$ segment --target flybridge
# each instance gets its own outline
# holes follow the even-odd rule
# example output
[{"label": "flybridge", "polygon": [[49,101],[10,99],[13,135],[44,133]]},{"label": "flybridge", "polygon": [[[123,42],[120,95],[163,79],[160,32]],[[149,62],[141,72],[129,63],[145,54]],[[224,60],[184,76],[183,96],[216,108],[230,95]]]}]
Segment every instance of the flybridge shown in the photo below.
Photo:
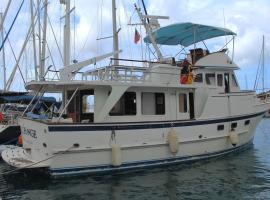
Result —
[{"label": "flybridge", "polygon": [[[226,36],[231,35],[235,36],[237,34],[232,31],[228,29],[224,28],[217,27],[191,23],[187,22],[188,23],[181,23],[173,24],[163,27],[160,28],[154,31],[153,30],[152,36],[153,35],[157,44],[166,45],[179,45],[179,44],[185,47],[187,47],[195,43],[209,39],[221,36]],[[150,39],[149,34],[148,36],[144,38],[144,42],[148,43],[152,43]]]}]

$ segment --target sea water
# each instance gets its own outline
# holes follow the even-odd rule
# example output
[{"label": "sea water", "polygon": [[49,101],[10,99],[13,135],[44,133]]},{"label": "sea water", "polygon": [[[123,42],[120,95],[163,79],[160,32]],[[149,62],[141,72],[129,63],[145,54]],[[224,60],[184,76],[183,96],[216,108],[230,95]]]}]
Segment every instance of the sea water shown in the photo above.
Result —
[{"label": "sea water", "polygon": [[[155,200],[160,199],[164,200],[179,199],[213,199],[217,200],[222,199],[270,199],[270,119],[263,119],[257,128],[254,143],[250,148],[240,153],[227,155],[226,157],[211,159],[206,161],[185,165],[179,165],[170,167],[150,169],[133,172],[95,177],[86,175],[78,177],[74,177],[55,179],[33,174],[31,175],[18,172],[7,175],[0,175],[0,199],[26,199],[32,200],[41,199],[48,200],[53,199],[62,200],[91,199],[95,200],[104,199],[111,199],[115,200],[124,199],[151,199]],[[11,169],[2,160],[0,163],[0,173]]]}]

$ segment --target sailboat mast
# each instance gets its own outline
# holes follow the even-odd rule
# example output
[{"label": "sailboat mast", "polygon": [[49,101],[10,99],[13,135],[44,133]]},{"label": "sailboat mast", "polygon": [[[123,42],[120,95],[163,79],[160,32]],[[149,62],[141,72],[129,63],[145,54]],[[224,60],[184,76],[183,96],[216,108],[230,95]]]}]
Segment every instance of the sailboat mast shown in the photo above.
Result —
[{"label": "sailboat mast", "polygon": [[[115,0],[112,0],[112,11],[113,27],[113,50],[114,52],[118,52],[119,51],[118,36],[117,26],[116,15],[116,4]],[[119,53],[115,53],[117,54],[114,54],[114,65],[119,65]]]},{"label": "sailboat mast", "polygon": [[44,76],[45,70],[44,70],[45,68],[45,63],[46,47],[46,35],[47,29],[46,31],[47,27],[47,10],[48,0],[44,0],[44,8],[43,25],[43,30],[42,47],[41,58],[40,75],[40,79],[42,82],[45,78]]},{"label": "sailboat mast", "polygon": [[9,9],[11,2],[11,0],[9,0],[6,7],[4,14],[3,12],[2,18],[0,22],[0,31],[2,29],[4,21],[5,21],[5,18]]},{"label": "sailboat mast", "polygon": [[36,46],[36,42],[35,37],[36,39],[35,28],[34,16],[33,5],[33,0],[30,0],[31,16],[32,33],[33,41],[33,45],[34,61],[35,75],[35,79],[37,82],[38,78],[38,66],[37,61]]},{"label": "sailboat mast", "polygon": [[65,4],[65,17],[64,34],[64,65],[65,67],[69,65],[70,63],[70,0],[61,0],[59,1],[63,4]]},{"label": "sailboat mast", "polygon": [[[68,67],[66,66],[70,65],[70,0],[60,0],[60,4],[64,4],[65,6],[65,17],[64,32],[63,45],[64,63],[64,67]],[[62,93],[62,105],[64,113],[66,113],[66,99],[67,101],[66,94],[66,89],[64,89],[64,90]]]},{"label": "sailboat mast", "polygon": [[[5,58],[5,49],[3,45],[2,52],[2,57],[3,73],[3,91],[6,91],[6,73]],[[3,43],[4,39],[4,35],[3,33],[4,31],[3,26],[0,27],[1,36],[1,40]],[[3,21],[3,13],[0,13],[0,24],[4,24],[2,23]]]}]

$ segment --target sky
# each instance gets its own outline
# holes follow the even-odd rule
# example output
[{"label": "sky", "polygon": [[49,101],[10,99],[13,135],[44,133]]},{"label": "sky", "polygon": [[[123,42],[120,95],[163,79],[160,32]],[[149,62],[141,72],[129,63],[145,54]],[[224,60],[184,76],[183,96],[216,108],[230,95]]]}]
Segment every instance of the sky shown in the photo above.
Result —
[{"label": "sky", "polygon": [[[265,35],[265,87],[270,89],[270,82],[267,78],[270,74],[269,63],[270,65],[270,27],[268,23],[270,20],[270,0],[226,0],[222,1],[212,0],[145,0],[147,10],[148,14],[155,15],[169,16],[170,20],[160,20],[161,26],[182,22],[190,22],[229,28],[237,34],[235,41],[234,61],[241,68],[237,72],[237,76],[242,89],[252,89],[253,87],[262,47],[262,36]],[[111,52],[112,50],[112,39],[96,40],[99,38],[112,36],[111,0],[71,0],[71,6],[75,8],[71,15],[71,60],[76,60],[81,61],[85,59]],[[134,9],[134,2],[141,6],[140,0],[129,1],[125,0],[116,0],[117,6],[117,22],[120,29],[119,36],[120,47],[123,51],[120,56],[122,58],[137,59],[146,58],[145,46],[138,44],[133,44],[135,27],[143,37],[145,34],[143,27],[137,26],[130,26],[129,23],[138,23],[139,20]],[[59,4],[59,0],[49,0],[48,9],[48,15],[54,31],[48,25],[47,30],[47,43],[52,54],[53,61],[47,52],[46,67],[54,63],[57,69],[62,68],[63,64],[53,34],[54,33],[59,46],[62,50],[63,41],[63,26],[64,22],[61,18],[64,14],[64,6]],[[18,57],[26,36],[30,23],[30,9],[29,0],[25,0],[23,7],[8,37],[16,55]],[[25,81],[31,81],[34,77],[33,52],[32,44],[33,38],[31,37],[21,61],[20,66]],[[4,26],[6,31],[9,29],[19,7],[21,0],[12,1]],[[5,46],[7,72],[9,76],[15,64],[15,60],[7,42]],[[207,46],[214,50],[218,50],[230,38],[220,38],[205,41]],[[18,71],[10,89],[24,91],[24,83]],[[173,56],[178,52],[180,48],[162,47],[162,53],[166,56]],[[5,10],[8,0],[0,0],[0,13]],[[2,69],[2,59],[0,59],[0,88],[3,88]],[[109,59],[96,65],[109,64]],[[231,56],[232,50],[232,45],[229,45],[229,51]],[[36,35],[35,40],[38,41],[38,32],[36,28]],[[49,78],[53,78],[54,74],[50,74]]]}]

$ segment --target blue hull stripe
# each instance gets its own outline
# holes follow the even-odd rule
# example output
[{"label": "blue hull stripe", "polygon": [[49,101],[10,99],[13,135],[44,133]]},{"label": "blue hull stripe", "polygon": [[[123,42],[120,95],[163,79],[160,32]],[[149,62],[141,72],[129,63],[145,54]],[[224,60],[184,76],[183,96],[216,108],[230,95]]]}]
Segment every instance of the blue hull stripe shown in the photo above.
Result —
[{"label": "blue hull stripe", "polygon": [[259,113],[253,114],[234,117],[230,117],[217,119],[201,120],[186,120],[170,121],[148,122],[133,123],[125,124],[127,123],[101,124],[96,123],[89,125],[76,124],[64,125],[49,125],[48,129],[49,129],[50,132],[64,132],[85,131],[97,131],[118,130],[124,130],[145,129],[151,129],[164,128],[177,127],[190,126],[203,125],[229,122],[241,120],[252,118],[263,115],[266,112],[261,112]]},{"label": "blue hull stripe", "polygon": [[52,175],[70,175],[75,174],[90,173],[94,174],[110,172],[118,172],[126,170],[145,168],[154,167],[159,167],[164,166],[181,163],[188,163],[200,160],[203,160],[208,159],[214,157],[222,156],[226,154],[243,150],[249,147],[252,143],[253,139],[247,143],[243,145],[239,146],[229,149],[221,151],[210,153],[194,156],[186,156],[169,158],[165,159],[153,160],[148,160],[144,161],[136,162],[123,163],[120,167],[115,167],[111,165],[110,165],[89,166],[70,168],[50,168],[49,170]]}]

